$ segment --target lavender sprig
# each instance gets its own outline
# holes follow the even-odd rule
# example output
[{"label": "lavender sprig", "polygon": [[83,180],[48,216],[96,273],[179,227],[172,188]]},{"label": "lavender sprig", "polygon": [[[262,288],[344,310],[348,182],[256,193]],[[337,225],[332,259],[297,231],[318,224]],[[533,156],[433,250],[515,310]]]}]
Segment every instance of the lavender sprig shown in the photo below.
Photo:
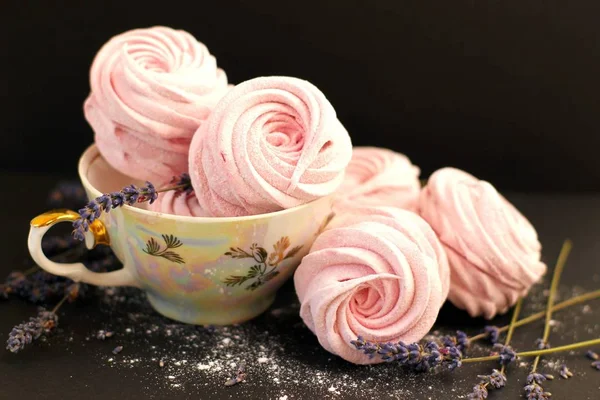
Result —
[{"label": "lavender sprig", "polygon": [[12,352],[16,353],[24,349],[28,345],[39,338],[43,335],[48,335],[54,331],[58,324],[58,317],[54,311],[41,310],[36,317],[32,317],[28,322],[21,323],[13,328],[10,333],[7,342],[7,349]]},{"label": "lavender sprig", "polygon": [[101,216],[102,212],[108,213],[112,209],[118,208],[124,205],[133,205],[137,203],[147,202],[151,204],[158,198],[158,194],[164,192],[174,190],[181,192],[189,193],[193,190],[191,184],[191,180],[188,174],[184,172],[181,176],[173,178],[174,186],[169,187],[159,190],[150,182],[146,181],[146,186],[138,187],[133,184],[124,188],[120,191],[102,195],[91,201],[78,211],[81,217],[73,222],[73,237],[81,241],[85,240],[85,234],[89,229],[90,225]]},{"label": "lavender sprig", "polygon": [[361,335],[357,339],[349,342],[358,350],[372,358],[377,355],[383,360],[387,362],[395,362],[415,372],[426,372],[443,365],[452,370],[462,365],[462,354],[456,346],[447,346],[441,347],[434,341],[429,341],[422,345],[418,343],[405,344],[401,341],[397,343],[384,343],[384,344],[367,341]]},{"label": "lavender sprig", "polygon": [[473,387],[473,392],[468,395],[471,400],[479,400],[486,399],[488,395],[488,388],[495,389],[499,389],[503,388],[506,384],[507,380],[506,376],[503,372],[493,368],[493,372],[489,375],[478,375],[480,382]]},{"label": "lavender sprig", "polygon": [[55,330],[58,325],[58,317],[57,312],[66,301],[72,300],[78,296],[80,292],[80,283],[74,283],[70,285],[70,290],[58,303],[51,311],[46,311],[45,309],[41,309],[37,316],[32,318],[27,322],[22,323],[14,327],[9,334],[7,342],[7,350],[16,353],[22,350],[29,344],[43,336],[48,336]]}]

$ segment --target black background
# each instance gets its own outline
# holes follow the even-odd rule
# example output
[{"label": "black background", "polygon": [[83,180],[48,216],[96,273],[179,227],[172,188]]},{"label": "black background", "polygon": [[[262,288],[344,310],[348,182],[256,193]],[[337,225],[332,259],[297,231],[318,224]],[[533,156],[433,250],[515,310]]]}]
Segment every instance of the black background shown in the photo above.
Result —
[{"label": "black background", "polygon": [[600,161],[596,155],[599,145],[600,2],[592,0],[569,2],[554,0],[513,0],[505,1],[305,0],[296,2],[276,0],[230,1],[43,1],[3,0],[0,4],[0,123],[1,145],[0,170],[55,172],[74,175],[78,156],[94,139],[83,117],[82,104],[89,91],[88,70],[96,50],[113,35],[129,29],[160,24],[189,31],[207,45],[234,84],[261,75],[290,75],[308,79],[320,87],[333,103],[356,144],[389,147],[407,154],[427,175],[440,166],[451,165],[463,168],[505,189],[530,190],[600,190]]},{"label": "black background", "polygon": [[[440,166],[455,165],[493,182],[502,190],[535,191],[594,191],[600,189],[599,129],[600,3],[596,1],[520,0],[492,1],[321,0],[190,1],[35,1],[1,0],[0,5],[0,197],[12,201],[0,210],[0,219],[10,230],[0,244],[2,259],[0,275],[31,265],[25,245],[29,219],[46,209],[43,197],[59,178],[75,174],[77,159],[94,138],[83,117],[82,104],[89,91],[88,70],[96,51],[109,37],[129,29],[160,24],[187,30],[207,45],[234,84],[261,75],[291,75],[311,80],[330,98],[357,145],[385,146],[405,153],[422,168],[424,177]],[[154,364],[130,371],[105,367],[115,342],[85,342],[85,338],[110,323],[121,341],[126,325],[118,324],[118,316],[100,313],[95,304],[66,305],[61,314],[62,333],[15,356],[0,348],[0,399],[11,398],[184,398],[278,398],[280,389],[251,369],[248,382],[226,391],[222,384],[228,372],[212,381],[198,377],[178,392],[164,390]],[[561,289],[562,299],[572,294],[574,286],[586,291],[598,288],[599,237],[597,195],[520,194],[508,195],[536,226],[544,247],[544,259],[551,266],[566,235],[576,242]],[[269,330],[305,371],[327,371],[334,378],[349,374],[376,388],[379,382],[367,381],[386,367],[371,368],[355,367],[326,353],[307,329],[288,329],[301,323],[296,314],[283,323],[266,314],[247,324],[249,329]],[[458,374],[414,377],[391,369],[387,381],[391,386],[415,382],[412,399],[453,398],[448,389],[465,396],[476,381],[476,374],[488,374],[493,365],[470,365]],[[555,398],[596,399],[598,379],[581,352],[561,357],[577,375],[573,380],[548,383]],[[552,339],[554,346],[597,336],[597,303],[592,304],[593,314],[582,314],[580,306],[556,315],[563,325]],[[0,303],[0,337],[4,340],[11,327],[35,313],[35,306],[16,300]],[[464,330],[473,335],[486,323],[446,305],[435,328]],[[283,388],[295,398],[361,398],[360,392],[331,396],[325,388],[302,385]],[[520,398],[527,368],[511,370],[509,387],[489,398]],[[521,329],[514,345],[527,350],[542,331],[542,322]],[[148,342],[131,339],[126,342],[126,354],[148,355]],[[293,288],[289,283],[281,292],[276,307],[294,302]],[[179,344],[158,338],[160,348],[169,352]],[[509,316],[502,316],[493,323],[504,324]],[[538,301],[543,287],[535,287]],[[543,300],[530,306],[540,310]],[[126,316],[130,308],[115,311]]]}]

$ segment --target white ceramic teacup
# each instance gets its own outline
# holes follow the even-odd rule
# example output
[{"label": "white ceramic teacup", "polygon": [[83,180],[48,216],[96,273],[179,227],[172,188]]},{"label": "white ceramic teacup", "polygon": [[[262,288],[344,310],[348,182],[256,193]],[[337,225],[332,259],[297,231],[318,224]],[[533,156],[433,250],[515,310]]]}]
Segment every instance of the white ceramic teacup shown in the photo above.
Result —
[{"label": "white ceramic teacup", "polygon": [[[28,245],[32,257],[40,267],[53,274],[69,277],[74,280],[101,286],[135,286],[145,291],[151,304],[160,313],[175,320],[196,324],[228,324],[242,322],[261,314],[274,300],[277,289],[291,276],[319,233],[323,230],[331,218],[332,195],[298,207],[262,215],[221,218],[189,217],[164,214],[126,205],[104,214],[91,225],[86,237],[86,244],[89,249],[98,244],[110,245],[116,255],[123,264],[123,269],[106,273],[91,272],[82,263],[60,264],[50,261],[43,253],[41,247],[42,237],[52,225],[62,221],[71,222],[78,218],[78,213],[68,210],[53,210],[34,218],[31,223]],[[85,151],[80,160],[78,170],[81,181],[90,200],[104,193],[116,191],[130,184],[141,184],[111,168],[102,157],[94,145]]]}]

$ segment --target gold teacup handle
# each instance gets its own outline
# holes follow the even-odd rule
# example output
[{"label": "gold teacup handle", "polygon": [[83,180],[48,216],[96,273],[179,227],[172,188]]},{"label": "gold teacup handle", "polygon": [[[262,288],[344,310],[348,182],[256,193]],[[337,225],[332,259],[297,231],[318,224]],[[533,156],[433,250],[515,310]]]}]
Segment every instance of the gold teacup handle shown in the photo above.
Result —
[{"label": "gold teacup handle", "polygon": [[[79,218],[79,214],[71,210],[63,209],[59,209],[46,212],[34,218],[30,224],[30,230],[28,240],[28,246],[30,254],[34,261],[43,269],[52,274],[67,277],[77,282],[82,282],[98,286],[132,286],[139,287],[138,283],[129,271],[125,268],[115,271],[103,273],[93,272],[86,268],[84,264],[80,263],[56,263],[48,259],[43,252],[42,247],[42,239],[45,233],[55,224],[61,222],[72,222]],[[99,244],[110,245],[110,241],[108,233],[103,223],[99,220],[96,220],[90,224],[89,231],[85,235],[85,241],[87,249],[91,249]]]}]

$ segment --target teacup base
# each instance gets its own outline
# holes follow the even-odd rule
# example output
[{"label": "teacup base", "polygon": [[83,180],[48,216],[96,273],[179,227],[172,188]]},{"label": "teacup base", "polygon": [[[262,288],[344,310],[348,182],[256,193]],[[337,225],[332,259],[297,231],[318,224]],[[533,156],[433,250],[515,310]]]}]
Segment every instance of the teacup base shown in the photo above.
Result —
[{"label": "teacup base", "polygon": [[231,309],[224,309],[218,305],[210,308],[193,307],[188,304],[180,305],[169,302],[159,296],[147,292],[147,298],[155,310],[162,315],[174,320],[185,323],[197,325],[230,325],[244,322],[256,317],[264,312],[271,306],[275,299],[275,294],[267,297],[260,297],[256,300],[250,303],[242,305],[236,305],[236,307]]}]

